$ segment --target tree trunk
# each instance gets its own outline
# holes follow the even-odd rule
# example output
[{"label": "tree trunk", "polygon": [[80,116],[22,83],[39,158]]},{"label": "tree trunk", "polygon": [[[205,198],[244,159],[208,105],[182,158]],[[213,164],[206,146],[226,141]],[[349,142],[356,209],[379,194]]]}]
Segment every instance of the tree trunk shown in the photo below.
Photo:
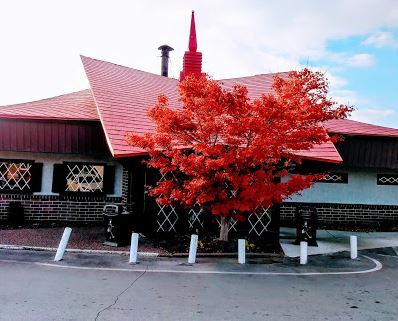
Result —
[{"label": "tree trunk", "polygon": [[222,216],[221,219],[220,234],[219,239],[222,241],[228,241],[228,236],[229,222],[229,218],[227,217]]}]

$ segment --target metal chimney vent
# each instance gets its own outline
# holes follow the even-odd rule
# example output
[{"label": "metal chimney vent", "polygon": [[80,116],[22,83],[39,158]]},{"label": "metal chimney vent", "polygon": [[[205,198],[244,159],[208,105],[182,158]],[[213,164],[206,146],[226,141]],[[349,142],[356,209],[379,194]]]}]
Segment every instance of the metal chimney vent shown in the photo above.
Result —
[{"label": "metal chimney vent", "polygon": [[169,52],[174,50],[173,48],[167,45],[163,45],[159,47],[158,50],[161,50],[161,59],[162,57],[161,64],[161,75],[167,77],[168,77],[168,68],[169,56]]}]

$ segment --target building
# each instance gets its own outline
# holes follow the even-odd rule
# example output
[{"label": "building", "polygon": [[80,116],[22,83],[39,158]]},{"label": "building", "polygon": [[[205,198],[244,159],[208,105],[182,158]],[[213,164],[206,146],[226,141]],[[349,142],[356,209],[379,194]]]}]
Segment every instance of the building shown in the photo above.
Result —
[{"label": "building", "polygon": [[[20,202],[24,208],[26,219],[32,221],[55,221],[94,222],[102,220],[103,206],[108,203],[135,203],[135,212],[141,215],[153,217],[153,228],[157,231],[175,231],[179,217],[178,210],[159,206],[144,194],[144,185],[155,180],[155,176],[145,169],[141,163],[143,151],[128,145],[124,137],[127,132],[146,133],[155,129],[146,113],[161,93],[167,95],[172,105],[179,106],[177,88],[179,80],[167,77],[168,52],[173,48],[162,45],[162,76],[119,65],[82,56],[81,60],[90,84],[90,89],[32,102],[0,107],[0,219],[5,221],[10,202]],[[296,204],[309,203],[316,205],[322,223],[371,224],[389,224],[398,222],[398,201],[396,197],[398,189],[398,130],[346,120],[328,122],[325,126],[329,133],[343,135],[346,139],[335,146],[329,142],[301,154],[304,159],[332,169],[330,175],[310,189],[282,204],[280,211],[282,221],[291,222]],[[220,80],[227,89],[238,83],[247,86],[250,96],[254,98],[270,91],[274,73]],[[195,20],[192,12],[189,49],[185,52],[181,80],[188,74],[202,74],[202,53],[197,51]],[[262,209],[260,216],[250,218],[250,230],[258,234],[268,230],[272,220],[268,209]],[[200,210],[189,211],[190,225],[201,224]]]}]

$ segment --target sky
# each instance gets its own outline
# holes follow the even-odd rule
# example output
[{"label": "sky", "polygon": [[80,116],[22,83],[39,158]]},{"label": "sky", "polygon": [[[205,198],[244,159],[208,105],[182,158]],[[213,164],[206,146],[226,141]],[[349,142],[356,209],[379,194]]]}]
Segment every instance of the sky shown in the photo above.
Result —
[{"label": "sky", "polygon": [[6,1],[2,0],[0,6],[0,105],[31,101],[89,88],[80,59],[80,54],[150,72],[160,74],[160,52],[156,49],[163,44],[172,45],[169,76],[178,78],[184,52],[187,48],[191,10],[195,10],[198,50],[203,53],[203,71],[217,79],[245,76],[271,72],[287,71],[307,67],[325,72],[330,82],[330,96],[339,102],[353,105],[356,109],[351,118],[356,120],[398,128],[398,0],[343,0],[325,1],[313,0],[287,1],[249,0],[153,1],[115,0],[111,1],[93,0],[48,0]]}]

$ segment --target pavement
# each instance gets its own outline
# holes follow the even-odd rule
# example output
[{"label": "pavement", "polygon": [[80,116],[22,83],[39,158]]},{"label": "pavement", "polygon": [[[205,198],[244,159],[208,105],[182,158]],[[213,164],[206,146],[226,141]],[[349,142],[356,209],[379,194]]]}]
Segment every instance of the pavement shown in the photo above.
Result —
[{"label": "pavement", "polygon": [[80,253],[71,252],[65,253],[63,261],[54,262],[54,252],[46,251],[0,250],[0,262],[19,263],[62,269],[90,270],[97,271],[97,270],[123,272],[171,273],[194,274],[209,274],[264,275],[299,275],[358,274],[374,272],[381,269],[380,262],[366,255],[362,255],[355,260],[351,260],[348,251],[330,255],[319,255],[311,258],[308,265],[300,265],[298,259],[279,256],[248,258],[245,265],[238,264],[237,258],[217,257],[198,257],[195,264],[187,264],[187,258],[170,258],[139,256],[139,264],[129,264],[127,255],[114,254]]},{"label": "pavement", "polygon": [[[371,249],[392,247],[398,254],[398,232],[355,232],[331,230],[317,230],[317,239],[318,247],[308,247],[308,255],[329,254],[344,251],[350,251],[350,235],[356,235],[357,237],[358,250],[362,250]],[[285,255],[289,257],[300,257],[300,246],[292,244],[296,238],[296,229],[292,228],[282,227],[280,231],[280,243]]]},{"label": "pavement", "polygon": [[46,251],[0,250],[0,321],[48,321],[52,320],[137,321],[145,320],[164,321],[195,320],[199,321],[266,320],[323,320],[394,321],[398,319],[397,301],[398,257],[390,247],[383,249],[360,251],[358,259],[350,260],[348,252],[311,256],[307,265],[300,265],[297,258],[280,257],[250,258],[248,264],[240,265],[234,258],[199,258],[196,265],[186,265],[186,258],[161,258],[139,257],[140,264],[130,266],[127,255],[66,252],[62,262],[53,262],[54,252]]},{"label": "pavement", "polygon": [[0,321],[50,321],[55,320],[92,321],[139,321],[143,320],[164,321],[195,320],[199,321],[266,320],[321,320],[398,321],[398,311],[396,305],[398,298],[398,274],[397,233],[355,233],[358,237],[359,254],[357,259],[352,260],[348,250],[350,232],[319,230],[318,247],[309,247],[310,256],[306,265],[300,265],[298,255],[299,246],[291,244],[295,238],[295,229],[281,228],[281,243],[286,255],[273,255],[258,257],[247,257],[246,264],[239,264],[235,257],[197,257],[196,264],[187,264],[187,257],[161,257],[149,256],[144,253],[138,256],[139,264],[128,264],[128,254],[85,251],[66,251],[62,261],[54,262],[54,251],[44,250],[28,250],[16,247],[0,249]]}]

